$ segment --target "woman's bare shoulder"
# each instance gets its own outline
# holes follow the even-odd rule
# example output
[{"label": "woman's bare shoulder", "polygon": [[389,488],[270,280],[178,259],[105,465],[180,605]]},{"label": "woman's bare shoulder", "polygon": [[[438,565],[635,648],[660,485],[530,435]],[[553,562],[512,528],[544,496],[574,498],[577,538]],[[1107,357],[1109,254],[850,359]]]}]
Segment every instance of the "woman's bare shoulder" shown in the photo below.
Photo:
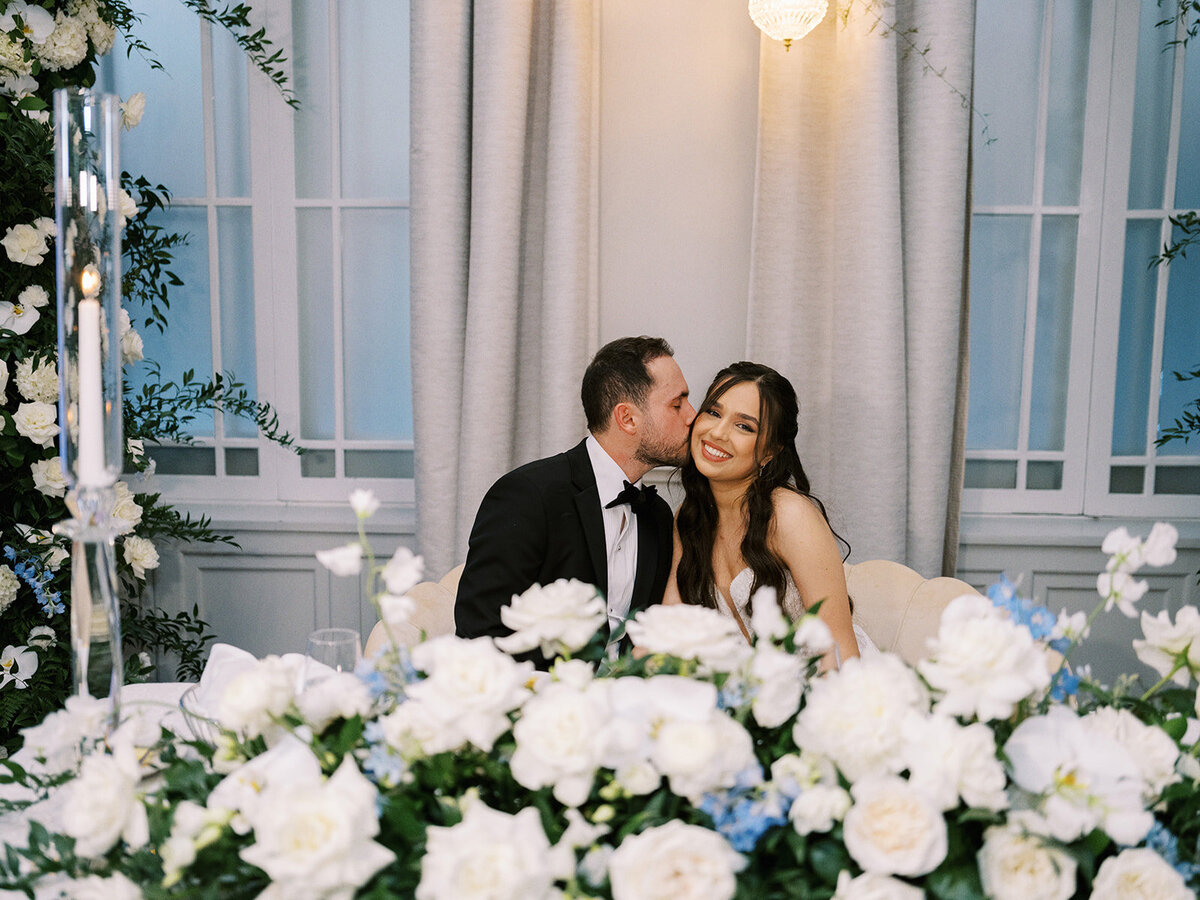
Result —
[{"label": "woman's bare shoulder", "polygon": [[813,499],[788,488],[780,487],[771,492],[774,517],[780,526],[791,528],[802,527],[826,526],[825,517]]}]

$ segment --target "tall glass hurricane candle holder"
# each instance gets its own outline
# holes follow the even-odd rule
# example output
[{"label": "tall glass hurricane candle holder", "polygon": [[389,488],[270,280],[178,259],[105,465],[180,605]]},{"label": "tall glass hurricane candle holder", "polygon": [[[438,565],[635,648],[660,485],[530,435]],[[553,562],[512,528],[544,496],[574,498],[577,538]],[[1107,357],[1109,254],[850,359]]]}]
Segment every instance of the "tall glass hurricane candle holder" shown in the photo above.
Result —
[{"label": "tall glass hurricane candle holder", "polygon": [[122,679],[122,662],[112,512],[115,499],[114,484],[123,466],[121,383],[121,195],[118,145],[119,101],[115,95],[73,88],[55,91],[54,108],[58,346],[60,374],[59,453],[66,480],[74,490],[74,519],[61,523],[57,530],[73,540],[71,592],[72,654],[75,693],[111,698],[114,722]]}]

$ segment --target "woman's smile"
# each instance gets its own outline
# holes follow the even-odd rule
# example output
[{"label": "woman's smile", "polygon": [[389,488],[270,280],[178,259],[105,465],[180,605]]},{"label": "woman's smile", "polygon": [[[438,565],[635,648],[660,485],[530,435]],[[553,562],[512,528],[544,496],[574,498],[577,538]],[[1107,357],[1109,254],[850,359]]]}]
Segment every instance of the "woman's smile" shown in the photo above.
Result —
[{"label": "woman's smile", "polygon": [[720,449],[707,441],[701,440],[702,454],[711,461],[716,462],[721,462],[732,458],[732,454]]}]

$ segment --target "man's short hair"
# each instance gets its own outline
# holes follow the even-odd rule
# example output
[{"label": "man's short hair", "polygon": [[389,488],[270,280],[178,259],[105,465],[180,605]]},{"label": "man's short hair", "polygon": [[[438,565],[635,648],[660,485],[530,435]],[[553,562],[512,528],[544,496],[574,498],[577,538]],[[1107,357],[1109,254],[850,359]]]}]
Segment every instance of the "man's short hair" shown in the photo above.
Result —
[{"label": "man's short hair", "polygon": [[618,338],[600,349],[586,369],[582,380],[581,397],[589,431],[599,433],[606,430],[611,412],[618,403],[626,402],[643,405],[654,378],[648,372],[647,365],[657,358],[674,355],[672,347],[663,338],[644,336]]}]

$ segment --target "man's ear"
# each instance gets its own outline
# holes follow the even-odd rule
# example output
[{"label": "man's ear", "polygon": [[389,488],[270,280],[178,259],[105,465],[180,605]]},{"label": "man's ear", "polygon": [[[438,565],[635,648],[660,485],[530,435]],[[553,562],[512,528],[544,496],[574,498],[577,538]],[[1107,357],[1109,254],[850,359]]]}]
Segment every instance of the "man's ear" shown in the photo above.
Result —
[{"label": "man's ear", "polygon": [[640,411],[632,404],[625,402],[620,402],[614,408],[612,414],[613,425],[623,433],[631,435],[635,434],[640,416]]}]

